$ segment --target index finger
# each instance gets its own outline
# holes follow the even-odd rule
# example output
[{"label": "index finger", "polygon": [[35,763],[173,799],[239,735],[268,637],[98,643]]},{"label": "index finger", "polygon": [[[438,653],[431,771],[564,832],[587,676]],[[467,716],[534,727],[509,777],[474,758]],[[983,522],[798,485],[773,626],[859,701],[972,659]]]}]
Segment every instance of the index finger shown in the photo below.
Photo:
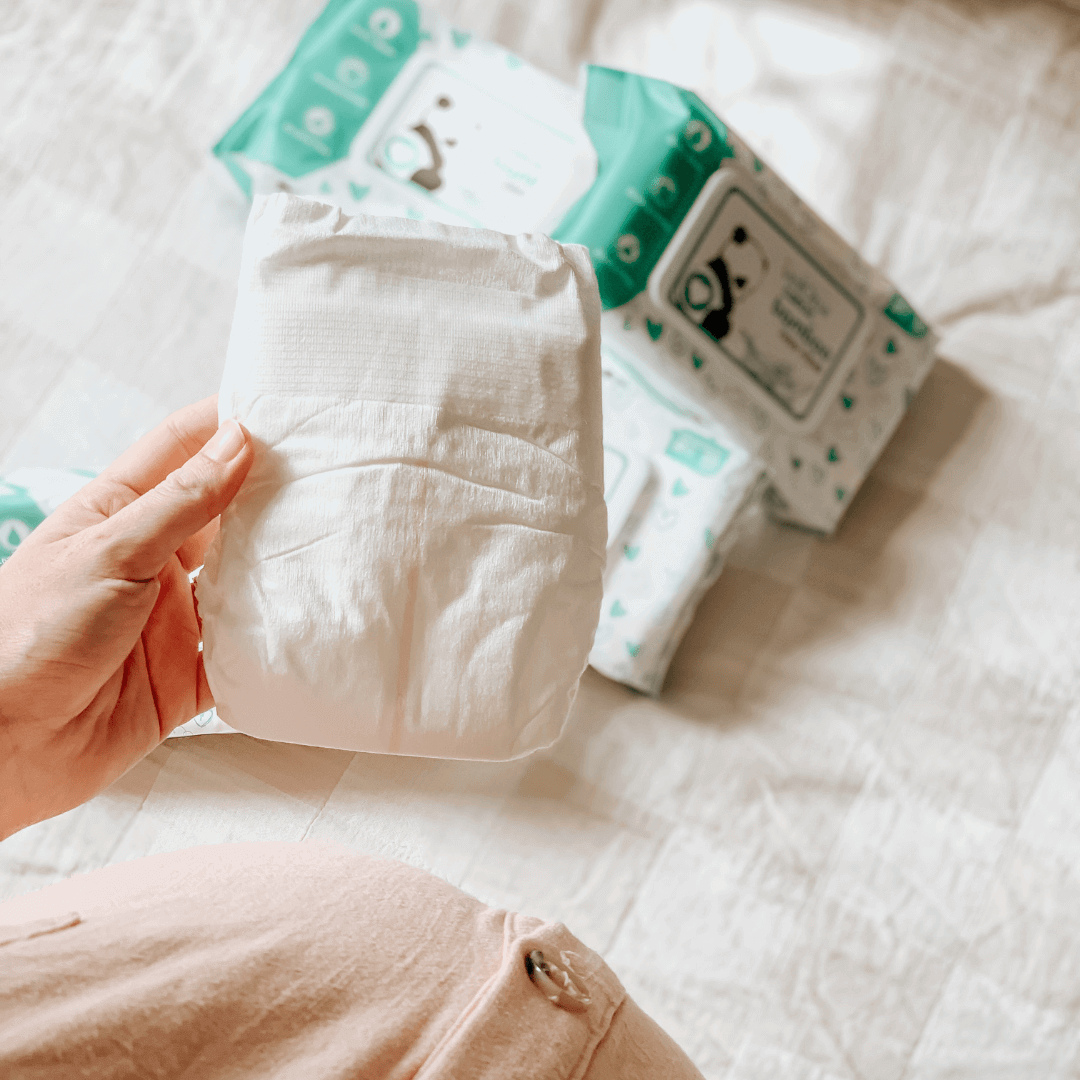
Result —
[{"label": "index finger", "polygon": [[96,478],[92,480],[32,534],[38,542],[48,542],[100,523],[154,487],[198,452],[218,428],[217,395],[213,395],[173,413],[119,456]]},{"label": "index finger", "polygon": [[122,454],[98,477],[130,489],[137,498],[157,485],[168,475],[197,453],[216,431],[218,426],[217,394],[215,394],[183,408],[172,414]]}]

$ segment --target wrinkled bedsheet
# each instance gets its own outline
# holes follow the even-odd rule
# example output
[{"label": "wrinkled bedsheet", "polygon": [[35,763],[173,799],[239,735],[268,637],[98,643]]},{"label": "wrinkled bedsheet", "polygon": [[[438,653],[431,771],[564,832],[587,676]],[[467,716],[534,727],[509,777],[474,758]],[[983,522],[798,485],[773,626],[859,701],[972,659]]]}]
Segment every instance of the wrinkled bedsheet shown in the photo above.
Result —
[{"label": "wrinkled bedsheet", "polygon": [[[940,359],[891,446],[830,541],[776,526],[742,549],[705,600],[656,702],[588,674],[567,737],[549,752],[506,766],[396,759],[258,742],[238,734],[170,740],[94,802],[0,844],[0,895],[18,894],[82,870],[159,851],[221,840],[327,838],[424,866],[488,902],[562,920],[607,958],[632,993],[686,1048],[709,1080],[1078,1076],[1080,1064],[1080,12],[1062,3],[978,0],[445,0],[444,13],[570,80],[583,58],[678,81],[704,96],[943,332]],[[246,205],[208,148],[284,62],[321,0],[7,0],[0,16],[0,472],[21,465],[101,466],[170,410],[217,388],[229,329]]]}]

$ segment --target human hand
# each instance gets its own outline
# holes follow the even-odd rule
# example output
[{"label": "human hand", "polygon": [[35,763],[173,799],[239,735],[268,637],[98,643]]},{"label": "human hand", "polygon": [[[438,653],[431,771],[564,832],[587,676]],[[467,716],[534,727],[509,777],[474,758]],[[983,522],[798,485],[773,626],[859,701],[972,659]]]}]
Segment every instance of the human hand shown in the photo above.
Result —
[{"label": "human hand", "polygon": [[254,456],[246,431],[231,419],[218,428],[216,396],[174,413],[59,508],[28,537],[0,569],[0,838],[81,804],[115,780],[157,746],[173,728],[213,705],[199,649],[201,633],[188,573],[200,564],[217,527],[217,518],[238,491]]}]

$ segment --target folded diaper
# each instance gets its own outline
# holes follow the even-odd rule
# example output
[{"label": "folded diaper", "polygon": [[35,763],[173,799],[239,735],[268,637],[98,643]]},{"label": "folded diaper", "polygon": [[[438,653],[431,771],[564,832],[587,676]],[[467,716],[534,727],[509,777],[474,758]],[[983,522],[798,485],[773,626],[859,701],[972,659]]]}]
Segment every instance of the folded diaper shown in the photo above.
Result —
[{"label": "folded diaper", "polygon": [[672,658],[702,596],[721,573],[741,512],[756,492],[763,467],[724,426],[696,411],[675,387],[605,343],[602,355],[605,459],[610,532],[603,606],[590,660],[593,667],[609,677],[647,693],[659,693]]},{"label": "folded diaper", "polygon": [[562,730],[592,643],[601,598],[605,543],[598,295],[587,252],[540,236],[511,236],[400,219],[351,218],[328,206],[280,194],[255,201],[245,242],[236,313],[219,400],[220,416],[237,418],[254,437],[256,460],[208,555],[198,585],[206,671],[222,719],[243,732],[263,738],[375,752],[491,760],[517,757],[553,742]]}]

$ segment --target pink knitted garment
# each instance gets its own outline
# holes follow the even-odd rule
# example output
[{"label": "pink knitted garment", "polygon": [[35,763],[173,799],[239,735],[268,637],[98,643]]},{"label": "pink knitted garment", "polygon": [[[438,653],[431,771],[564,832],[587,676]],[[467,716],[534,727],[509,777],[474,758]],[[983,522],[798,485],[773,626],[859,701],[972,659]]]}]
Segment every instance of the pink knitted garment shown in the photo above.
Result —
[{"label": "pink knitted garment", "polygon": [[[631,1001],[610,969],[561,925],[491,909],[425,872],[326,843],[219,844],[115,865],[0,905],[0,1075],[15,1080],[25,1077],[142,1078],[369,1080],[563,1080],[690,1080],[701,1076],[671,1040]],[[569,972],[589,1003],[573,1009],[554,1003],[530,974],[526,958],[536,950]]]}]

